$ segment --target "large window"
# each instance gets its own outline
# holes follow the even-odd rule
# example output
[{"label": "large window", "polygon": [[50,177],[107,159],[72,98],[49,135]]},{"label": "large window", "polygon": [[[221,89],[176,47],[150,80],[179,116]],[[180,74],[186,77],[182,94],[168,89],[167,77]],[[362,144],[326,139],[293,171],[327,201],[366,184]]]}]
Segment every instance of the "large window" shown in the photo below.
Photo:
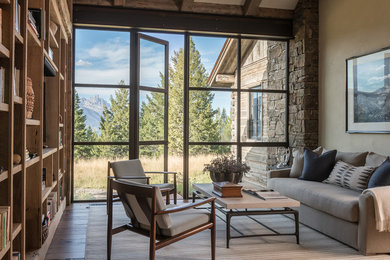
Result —
[{"label": "large window", "polygon": [[[250,175],[256,176],[267,168],[261,160],[270,156],[270,150],[264,148],[272,146],[278,147],[287,145],[287,101],[288,47],[286,42],[235,37],[155,32],[139,32],[135,30],[112,31],[77,28],[75,36],[74,128],[74,200],[105,199],[107,161],[140,158],[146,171],[178,171],[178,192],[185,198],[191,196],[192,184],[198,182],[210,182],[209,175],[203,172],[204,165],[217,156],[231,155],[249,163],[252,169]],[[164,181],[155,177],[153,181]],[[91,170],[86,169],[92,164]]]}]

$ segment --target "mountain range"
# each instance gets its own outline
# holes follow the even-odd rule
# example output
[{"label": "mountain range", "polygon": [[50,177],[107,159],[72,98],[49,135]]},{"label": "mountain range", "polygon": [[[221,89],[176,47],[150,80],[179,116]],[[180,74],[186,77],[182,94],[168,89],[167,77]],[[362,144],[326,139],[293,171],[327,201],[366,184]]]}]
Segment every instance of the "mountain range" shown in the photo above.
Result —
[{"label": "mountain range", "polygon": [[99,95],[95,95],[88,98],[81,98],[80,101],[80,106],[83,110],[85,115],[86,115],[86,124],[87,126],[91,126],[92,129],[98,133],[100,132],[99,128],[100,118],[103,114],[104,106],[110,107],[110,104],[102,98],[99,97]]}]

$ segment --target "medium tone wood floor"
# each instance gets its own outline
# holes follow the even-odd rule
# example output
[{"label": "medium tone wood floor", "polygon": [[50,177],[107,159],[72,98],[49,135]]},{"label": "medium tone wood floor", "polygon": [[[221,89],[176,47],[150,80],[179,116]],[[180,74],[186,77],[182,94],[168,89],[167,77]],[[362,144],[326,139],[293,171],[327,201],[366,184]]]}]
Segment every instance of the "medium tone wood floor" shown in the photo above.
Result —
[{"label": "medium tone wood floor", "polygon": [[[314,259],[390,259],[390,255],[380,255],[368,257],[363,256],[353,249],[305,226],[300,224],[301,245],[296,245],[294,236],[278,237],[263,237],[235,239],[231,241],[230,249],[225,249],[225,223],[217,218],[217,259]],[[64,212],[64,216],[55,236],[46,258],[51,260],[58,259],[106,259],[106,206],[101,204],[75,204]],[[210,231],[205,231],[157,251],[156,259],[210,259]],[[113,259],[148,259],[148,238],[129,232],[124,232],[113,237]],[[292,232],[295,225],[293,221],[283,216],[257,216],[256,218],[282,232]],[[232,224],[237,228],[247,234],[263,233],[268,231],[246,217],[232,218]],[[121,206],[114,206],[114,223],[119,225],[127,222],[127,218]],[[238,234],[232,231],[232,235]]]}]

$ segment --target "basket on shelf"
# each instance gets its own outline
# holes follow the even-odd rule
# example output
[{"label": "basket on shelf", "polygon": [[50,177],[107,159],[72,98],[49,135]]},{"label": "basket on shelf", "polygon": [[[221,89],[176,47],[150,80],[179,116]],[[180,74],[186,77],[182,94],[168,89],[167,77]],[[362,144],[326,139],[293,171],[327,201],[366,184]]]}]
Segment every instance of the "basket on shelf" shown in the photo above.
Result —
[{"label": "basket on shelf", "polygon": [[32,85],[32,81],[30,77],[27,77],[27,88],[26,105],[26,118],[31,119],[33,116],[34,104],[35,100],[35,96],[34,91]]}]

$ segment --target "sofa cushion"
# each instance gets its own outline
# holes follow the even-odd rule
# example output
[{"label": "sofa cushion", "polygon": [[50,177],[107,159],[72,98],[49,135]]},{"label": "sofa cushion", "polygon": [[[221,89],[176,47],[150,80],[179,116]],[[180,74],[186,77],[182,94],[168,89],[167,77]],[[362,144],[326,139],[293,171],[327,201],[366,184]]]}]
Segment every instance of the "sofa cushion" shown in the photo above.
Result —
[{"label": "sofa cushion", "polygon": [[[293,150],[293,162],[291,167],[290,176],[290,177],[297,178],[301,176],[304,165],[304,151],[303,149],[295,148]],[[323,149],[321,146],[317,148],[312,151],[318,154],[321,154]]]},{"label": "sofa cushion", "polygon": [[371,177],[368,184],[368,188],[372,188],[381,186],[385,186],[390,185],[390,157],[388,157],[386,161],[381,164],[375,171]]},{"label": "sofa cushion", "polygon": [[328,214],[350,222],[357,222],[359,219],[359,197],[361,193],[359,192],[347,189],[331,184],[325,184],[320,182],[306,181],[293,178],[276,178],[268,180],[268,188],[273,189],[281,193],[281,194],[297,200],[306,205],[315,209],[328,213]]},{"label": "sofa cushion", "polygon": [[335,160],[337,161],[341,160],[341,161],[345,162],[354,166],[364,166],[368,152],[359,153],[359,152],[354,153],[350,152],[345,152],[337,151],[336,158]]},{"label": "sofa cushion", "polygon": [[365,166],[370,166],[379,167],[387,158],[387,156],[385,156],[372,152],[370,152],[367,154]]},{"label": "sofa cushion", "polygon": [[304,166],[301,177],[299,179],[312,181],[316,181],[321,182],[327,179],[334,166],[335,162],[335,158],[337,151],[335,150],[329,151],[325,153],[320,155],[305,148],[304,157]]},{"label": "sofa cushion", "polygon": [[367,188],[370,178],[376,168],[371,166],[363,166],[357,167],[350,164],[342,161],[338,161],[334,167],[328,178],[323,183],[333,184],[342,187],[358,191],[362,191]]}]

